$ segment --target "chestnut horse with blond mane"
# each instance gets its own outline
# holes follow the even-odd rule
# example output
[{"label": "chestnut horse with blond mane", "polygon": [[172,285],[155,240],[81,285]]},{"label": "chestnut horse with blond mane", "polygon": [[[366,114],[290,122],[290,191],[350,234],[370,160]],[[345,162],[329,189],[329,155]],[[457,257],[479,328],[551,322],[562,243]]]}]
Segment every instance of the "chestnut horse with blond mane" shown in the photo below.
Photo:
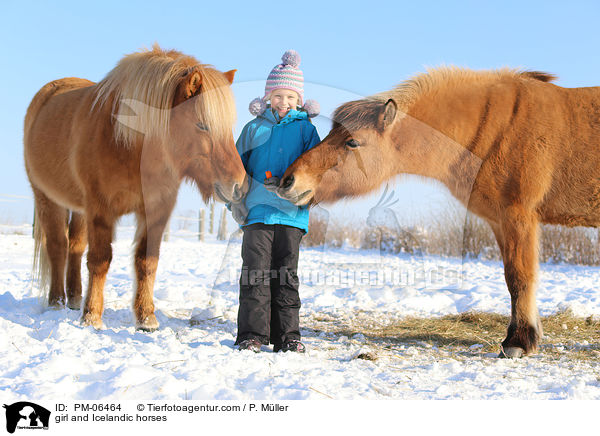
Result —
[{"label": "chestnut horse with blond mane", "polygon": [[538,262],[538,223],[599,227],[600,220],[600,88],[563,88],[550,83],[555,77],[546,73],[508,70],[476,71],[454,68],[442,68],[419,75],[390,91],[340,106],[334,113],[332,130],[322,142],[298,158],[285,172],[279,188],[279,195],[299,205],[322,202],[332,202],[345,197],[366,194],[397,174],[408,173],[436,179],[445,185],[468,209],[488,222],[496,237],[504,262],[505,278],[511,298],[511,318],[500,356],[517,357],[535,352],[542,333],[535,297]]},{"label": "chestnut horse with blond mane", "polygon": [[102,328],[103,290],[112,255],[111,245],[117,219],[124,214],[135,213],[137,223],[134,263],[137,283],[134,306],[137,329],[152,331],[159,326],[154,312],[153,289],[162,235],[175,204],[179,187],[184,179],[194,181],[206,202],[215,194],[220,200],[237,202],[242,198],[247,186],[244,168],[233,141],[235,109],[231,85],[236,70],[223,73],[177,51],[165,51],[156,45],[151,49],[127,55],[98,83],[78,78],[64,78],[47,83],[33,98],[25,117],[24,148],[26,170],[34,193],[36,217],[35,235],[36,249],[34,259],[43,290],[49,282],[48,305],[60,307],[65,304],[65,268],[66,272],[66,302],[69,308],[79,309],[81,305],[81,260],[85,247],[89,244],[87,259],[89,281],[81,321],[96,328]]}]

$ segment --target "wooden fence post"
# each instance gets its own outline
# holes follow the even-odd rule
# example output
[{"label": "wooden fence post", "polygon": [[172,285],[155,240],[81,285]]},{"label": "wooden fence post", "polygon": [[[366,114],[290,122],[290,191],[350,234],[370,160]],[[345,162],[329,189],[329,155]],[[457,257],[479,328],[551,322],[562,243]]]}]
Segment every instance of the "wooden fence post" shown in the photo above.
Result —
[{"label": "wooden fence post", "polygon": [[226,240],[227,238],[227,226],[226,213],[226,209],[227,208],[223,207],[218,231],[217,239],[222,240]]},{"label": "wooden fence post", "polygon": [[199,213],[199,239],[200,241],[204,241],[205,227],[205,210],[201,209]]}]

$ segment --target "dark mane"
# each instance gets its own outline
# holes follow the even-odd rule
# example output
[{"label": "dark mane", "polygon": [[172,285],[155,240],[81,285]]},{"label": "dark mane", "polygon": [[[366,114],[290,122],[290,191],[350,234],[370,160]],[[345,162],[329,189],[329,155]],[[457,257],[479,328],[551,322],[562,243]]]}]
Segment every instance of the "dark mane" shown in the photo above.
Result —
[{"label": "dark mane", "polygon": [[536,71],[524,71],[520,72],[521,76],[532,79],[537,80],[544,82],[550,82],[554,81],[558,79],[558,77],[552,74],[544,72]]},{"label": "dark mane", "polygon": [[360,100],[352,101],[342,105],[335,110],[333,117],[333,128],[343,128],[349,131],[355,131],[364,128],[371,128],[376,126],[381,109],[384,101],[372,98],[367,98]]}]

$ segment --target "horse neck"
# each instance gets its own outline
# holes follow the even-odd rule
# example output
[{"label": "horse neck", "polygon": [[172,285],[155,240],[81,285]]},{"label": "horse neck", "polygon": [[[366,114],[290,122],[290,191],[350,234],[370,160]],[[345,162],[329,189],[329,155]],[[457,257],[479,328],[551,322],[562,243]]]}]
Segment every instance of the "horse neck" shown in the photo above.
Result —
[{"label": "horse neck", "polygon": [[[480,100],[478,94],[458,87],[438,92],[431,92],[415,101],[394,129],[393,135],[401,153],[406,153],[406,157],[401,159],[403,167],[399,171],[435,179],[446,185],[453,195],[466,205],[479,170],[483,160],[470,150],[470,140],[474,134],[472,129],[477,127],[485,102]],[[469,94],[468,105],[465,105],[465,98]]]}]

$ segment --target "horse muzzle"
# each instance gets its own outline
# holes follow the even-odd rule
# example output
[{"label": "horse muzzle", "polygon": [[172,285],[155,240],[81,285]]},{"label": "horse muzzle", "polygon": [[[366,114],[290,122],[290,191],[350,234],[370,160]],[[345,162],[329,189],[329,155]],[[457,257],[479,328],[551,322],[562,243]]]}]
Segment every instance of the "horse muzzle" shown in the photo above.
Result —
[{"label": "horse muzzle", "polygon": [[221,201],[226,203],[230,202],[235,203],[239,203],[243,199],[246,194],[248,190],[248,181],[247,176],[241,184],[235,182],[227,187],[224,186],[220,183],[214,183],[214,192],[216,197]]},{"label": "horse muzzle", "polygon": [[276,192],[278,196],[291,202],[297,206],[302,206],[307,204],[311,199],[313,195],[313,191],[311,189],[299,191],[296,186],[296,180],[293,174],[284,178],[281,182],[279,187]]},{"label": "horse muzzle", "polygon": [[241,185],[237,183],[235,184],[234,185],[232,193],[232,202],[237,203],[243,200],[247,193],[249,188],[249,184],[248,177],[247,175]]}]

